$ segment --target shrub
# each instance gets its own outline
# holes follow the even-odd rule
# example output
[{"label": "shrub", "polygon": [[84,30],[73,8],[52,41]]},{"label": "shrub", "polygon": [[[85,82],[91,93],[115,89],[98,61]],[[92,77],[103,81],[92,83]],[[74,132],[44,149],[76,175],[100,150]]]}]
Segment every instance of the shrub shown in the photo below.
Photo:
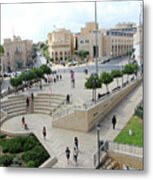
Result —
[{"label": "shrub", "polygon": [[37,167],[35,162],[33,161],[28,161],[26,164],[27,167]]},{"label": "shrub", "polygon": [[5,134],[0,134],[0,139],[4,139],[6,136]]},{"label": "shrub", "polygon": [[0,165],[5,166],[10,166],[14,157],[13,155],[4,155],[0,157]]},{"label": "shrub", "polygon": [[35,163],[35,167],[36,167],[40,166],[43,162],[49,158],[49,155],[46,151],[41,145],[39,145],[35,146],[32,150],[26,152],[22,155],[22,159],[27,163],[30,161],[34,161]]}]

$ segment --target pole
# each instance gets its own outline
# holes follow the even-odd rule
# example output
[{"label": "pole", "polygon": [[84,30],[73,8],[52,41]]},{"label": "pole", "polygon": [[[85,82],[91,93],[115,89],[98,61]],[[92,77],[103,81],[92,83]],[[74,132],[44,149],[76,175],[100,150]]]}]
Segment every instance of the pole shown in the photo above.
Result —
[{"label": "pole", "polygon": [[97,5],[95,0],[95,27],[96,25],[95,34],[95,46],[96,44],[95,53],[95,60],[96,72],[97,76],[98,74],[98,58],[97,60],[98,54],[98,38],[97,35],[98,29],[97,25],[98,27],[97,20]]},{"label": "pole", "polygon": [[98,155],[98,163],[97,168],[99,168],[100,164],[100,147],[99,146],[100,142],[99,144],[100,140],[100,130],[98,128],[97,133],[97,141]]}]

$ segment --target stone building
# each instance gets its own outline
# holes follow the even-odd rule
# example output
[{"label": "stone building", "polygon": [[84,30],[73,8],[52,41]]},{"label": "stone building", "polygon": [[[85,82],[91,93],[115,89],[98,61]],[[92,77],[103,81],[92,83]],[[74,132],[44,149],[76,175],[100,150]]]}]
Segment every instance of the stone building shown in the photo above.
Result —
[{"label": "stone building", "polygon": [[11,71],[15,71],[20,69],[29,67],[31,62],[32,62],[31,54],[32,52],[32,40],[23,40],[18,36],[13,36],[13,40],[9,39],[4,39],[4,71],[8,71],[7,72]]},{"label": "stone building", "polygon": [[[133,47],[133,36],[136,31],[136,27],[135,24],[131,23],[122,23],[118,24],[113,28],[109,29],[99,29],[98,24],[97,25],[97,37],[98,55],[98,59],[100,59],[116,57],[124,55],[128,52],[132,51]],[[92,22],[88,23],[85,24],[87,25],[83,28],[81,28],[80,33],[77,37],[78,39],[78,51],[84,50],[89,52],[90,59],[95,57],[96,39],[96,34],[95,36],[96,30],[96,24]]]},{"label": "stone building", "polygon": [[50,56],[53,60],[54,62],[58,62],[67,60],[71,58],[72,58],[73,52],[74,50],[73,35],[70,30],[64,29],[58,29],[54,31],[53,32],[48,34],[48,44],[49,48],[48,48]]},{"label": "stone building", "polygon": [[101,58],[102,56],[102,37],[103,35],[102,32],[98,29],[98,23],[96,28],[96,24],[94,22],[88,22],[90,23],[86,23],[85,27],[81,29],[80,33],[77,38],[78,38],[78,51],[82,51],[81,50],[89,52],[89,58],[93,59],[96,55],[96,29],[97,31],[97,43],[98,49],[97,47],[98,51],[97,54],[98,58]]},{"label": "stone building", "polygon": [[139,65],[143,65],[143,26],[141,25],[139,25],[137,29],[137,31],[134,35],[134,39],[133,44],[135,52],[134,50],[135,59],[137,60],[137,61]]}]

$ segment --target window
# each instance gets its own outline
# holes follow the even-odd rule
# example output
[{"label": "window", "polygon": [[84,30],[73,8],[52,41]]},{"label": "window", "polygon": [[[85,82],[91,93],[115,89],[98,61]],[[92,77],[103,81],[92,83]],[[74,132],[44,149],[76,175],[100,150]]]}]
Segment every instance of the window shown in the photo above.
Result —
[{"label": "window", "polygon": [[83,40],[80,40],[80,43],[83,44]]},{"label": "window", "polygon": [[85,40],[85,43],[89,43],[89,40]]}]

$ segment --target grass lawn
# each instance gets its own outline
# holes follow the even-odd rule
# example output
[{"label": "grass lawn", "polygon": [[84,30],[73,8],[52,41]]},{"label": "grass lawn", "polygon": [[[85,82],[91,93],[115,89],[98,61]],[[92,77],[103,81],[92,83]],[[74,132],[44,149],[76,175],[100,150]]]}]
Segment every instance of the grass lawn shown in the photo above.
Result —
[{"label": "grass lawn", "polygon": [[[142,147],[143,145],[143,121],[137,116],[133,116],[124,128],[114,140],[114,142],[125,144],[128,144]],[[130,137],[129,133],[129,129],[131,129],[133,133]]]}]

